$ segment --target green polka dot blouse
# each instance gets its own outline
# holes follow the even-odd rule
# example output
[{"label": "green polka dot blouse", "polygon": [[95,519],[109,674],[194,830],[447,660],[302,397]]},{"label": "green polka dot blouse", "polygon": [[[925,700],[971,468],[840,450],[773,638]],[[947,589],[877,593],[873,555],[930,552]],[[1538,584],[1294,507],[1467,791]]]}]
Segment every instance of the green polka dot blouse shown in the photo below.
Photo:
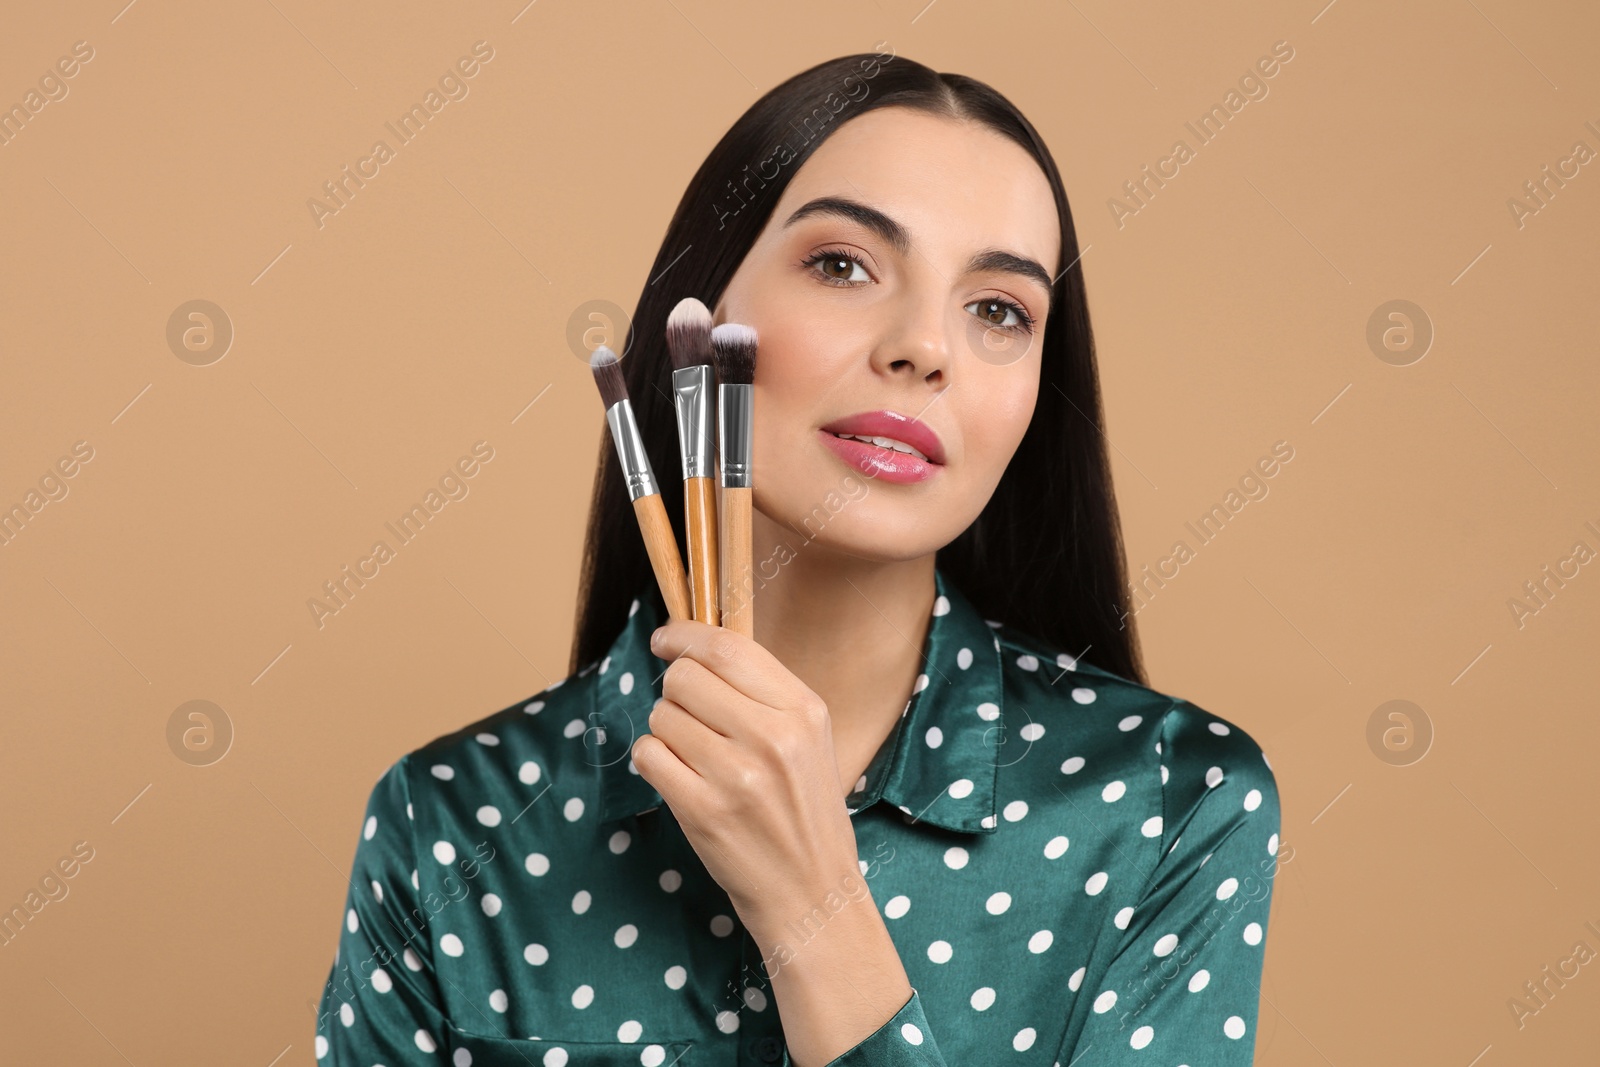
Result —
[{"label": "green polka dot blouse", "polygon": [[[856,832],[861,877],[794,929],[794,948],[844,904],[870,895],[895,943],[914,991],[896,1014],[827,1067],[924,1067],[1007,1064],[1023,1067],[1243,1067],[1251,1063],[1280,815],[1275,778],[1255,740],[1220,717],[1072,658],[979,613],[940,571],[921,673],[900,719],[845,802]],[[315,1055],[340,1067],[696,1067],[790,1063],[762,955],[658,794],[632,766],[628,749],[647,724],[666,665],[649,651],[648,636],[663,620],[652,597],[640,597],[607,657],[538,694],[403,756],[375,784],[361,827],[337,951],[316,1024]]]}]

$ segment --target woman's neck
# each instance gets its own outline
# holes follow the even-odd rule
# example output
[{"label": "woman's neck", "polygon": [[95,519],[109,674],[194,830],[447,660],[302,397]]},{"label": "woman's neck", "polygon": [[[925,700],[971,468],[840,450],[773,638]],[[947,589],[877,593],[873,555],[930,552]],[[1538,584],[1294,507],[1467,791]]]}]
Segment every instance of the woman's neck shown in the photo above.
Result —
[{"label": "woman's neck", "polygon": [[798,541],[757,511],[753,517],[753,605],[755,639],[822,699],[829,709],[843,792],[848,793],[878,747],[894,728],[922,668],[921,658],[935,596],[934,556],[899,562],[876,562],[836,554],[814,543]]}]

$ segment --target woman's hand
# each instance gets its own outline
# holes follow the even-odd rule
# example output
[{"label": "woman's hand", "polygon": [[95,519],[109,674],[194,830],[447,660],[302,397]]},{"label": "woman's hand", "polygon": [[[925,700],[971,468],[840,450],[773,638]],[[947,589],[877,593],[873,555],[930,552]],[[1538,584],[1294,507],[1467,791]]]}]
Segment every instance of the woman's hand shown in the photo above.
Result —
[{"label": "woman's hand", "polygon": [[828,710],[819,697],[759,643],[734,631],[692,620],[671,620],[653,632],[652,652],[670,663],[663,680],[663,695],[649,715],[650,734],[640,735],[631,748],[635,766],[669,806],[705,866],[729,896],[746,927],[762,945],[788,922],[808,914],[832,893],[837,899],[843,879],[860,880],[857,846],[840,782]]}]

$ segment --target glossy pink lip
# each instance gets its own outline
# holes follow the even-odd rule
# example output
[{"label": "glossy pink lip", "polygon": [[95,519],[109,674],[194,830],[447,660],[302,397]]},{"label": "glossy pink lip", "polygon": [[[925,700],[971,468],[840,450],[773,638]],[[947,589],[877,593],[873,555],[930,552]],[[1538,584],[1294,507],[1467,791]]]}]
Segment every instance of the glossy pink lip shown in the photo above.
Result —
[{"label": "glossy pink lip", "polygon": [[[848,464],[868,475],[899,483],[917,482],[932,476],[945,461],[945,453],[938,435],[924,423],[892,411],[883,410],[856,414],[830,423],[819,429],[819,435],[825,444]],[[928,457],[927,462],[909,454],[881,447],[868,442],[841,439],[839,433],[888,437],[908,444]]]},{"label": "glossy pink lip", "polygon": [[890,437],[910,445],[926,455],[931,463],[943,465],[945,458],[942,443],[936,433],[924,423],[893,411],[881,410],[856,414],[824,425],[821,429],[831,434],[844,433],[860,435]]}]

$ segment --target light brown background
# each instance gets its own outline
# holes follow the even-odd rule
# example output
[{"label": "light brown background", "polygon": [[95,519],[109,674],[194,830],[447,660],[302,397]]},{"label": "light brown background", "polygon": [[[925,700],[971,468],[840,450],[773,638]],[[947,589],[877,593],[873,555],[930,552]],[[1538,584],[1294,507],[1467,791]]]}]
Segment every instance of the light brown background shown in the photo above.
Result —
[{"label": "light brown background", "polygon": [[[95,856],[0,955],[6,1061],[88,1064],[310,1063],[314,1006],[332,959],[365,795],[384,767],[406,751],[564,676],[582,527],[603,416],[587,372],[566,346],[568,318],[589,299],[632,306],[683,185],[718,136],[759,93],[817,60],[886,43],[902,56],[990,81],[1035,120],[1056,154],[1077,213],[1131,563],[1153,563],[1279,439],[1295,458],[1138,616],[1154,684],[1235,720],[1263,744],[1280,780],[1290,861],[1277,881],[1259,1024],[1258,1063],[1504,1065],[1589,1063],[1600,1040],[1600,964],[1590,963],[1519,1030],[1507,1003],[1600,926],[1594,652],[1600,613],[1600,564],[1591,563],[1520,629],[1506,605],[1580,539],[1600,550],[1594,322],[1600,163],[1591,163],[1520,229],[1506,203],[1581,140],[1600,151],[1593,6],[1476,0],[1414,4],[975,4],[954,0],[760,7],[690,0],[345,6],[280,0],[228,3],[12,5],[0,41],[0,103],[15,103],[80,39],[95,56],[0,154],[0,505],[19,501],[79,439],[95,456],[0,554],[4,610],[0,902],[8,910],[80,839]],[[495,455],[432,525],[319,630],[305,605],[481,439]],[[1157,197],[1119,230],[1106,204],[1281,39],[1295,58]],[[370,145],[480,39],[495,57],[344,209],[317,228],[306,203]],[[168,348],[168,316],[196,297],[223,307],[236,332],[225,358],[197,368]],[[1393,367],[1367,346],[1367,320],[1393,298],[1419,304],[1437,333],[1424,359]],[[194,698],[220,705],[236,733],[223,760],[193,767],[168,749],[168,718]],[[1390,699],[1414,701],[1436,733],[1423,760],[1394,767],[1368,746],[1368,719]]]}]

